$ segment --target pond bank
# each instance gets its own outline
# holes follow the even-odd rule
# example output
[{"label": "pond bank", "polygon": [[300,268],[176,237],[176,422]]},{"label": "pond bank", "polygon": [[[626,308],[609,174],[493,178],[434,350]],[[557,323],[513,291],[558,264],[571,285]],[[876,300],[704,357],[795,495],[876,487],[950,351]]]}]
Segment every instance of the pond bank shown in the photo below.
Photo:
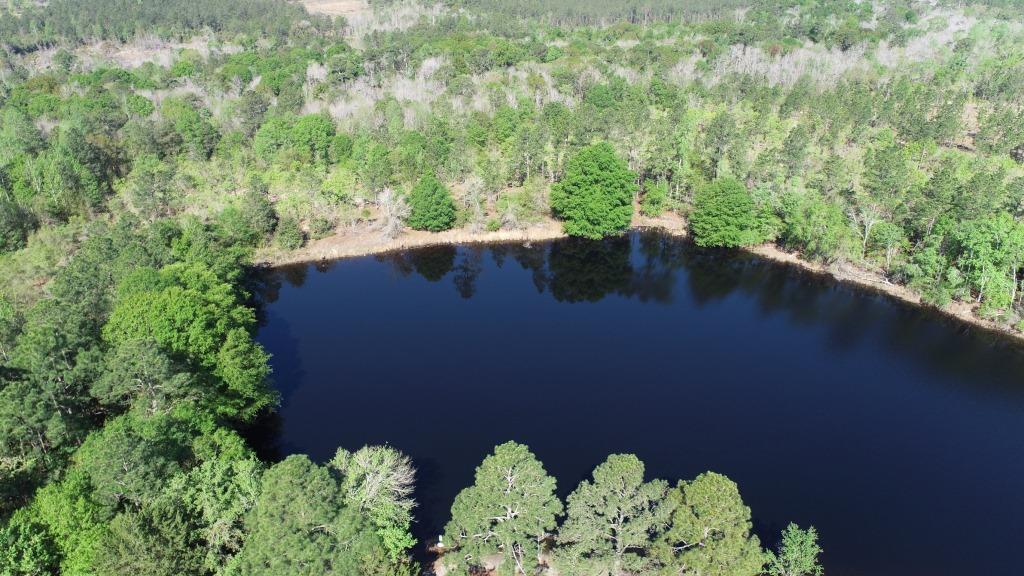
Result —
[{"label": "pond bank", "polygon": [[[372,227],[354,227],[340,231],[331,236],[310,242],[301,249],[289,252],[269,251],[257,255],[255,260],[258,265],[270,268],[379,254],[440,245],[505,243],[510,242],[532,243],[567,238],[559,221],[546,219],[520,230],[472,231],[464,228],[435,233],[424,231],[406,230],[396,237],[391,239]],[[768,260],[798,267],[803,270],[829,276],[840,282],[850,283],[884,294],[912,305],[933,308],[949,317],[981,329],[1024,342],[1024,333],[990,320],[979,317],[976,313],[977,306],[967,302],[953,302],[941,308],[923,302],[919,295],[904,285],[892,283],[880,274],[845,262],[827,265],[804,260],[796,253],[787,252],[773,243],[743,248],[747,252]],[[685,220],[673,213],[656,218],[643,217],[637,214],[632,221],[632,229],[652,230],[683,239],[688,236]]]}]

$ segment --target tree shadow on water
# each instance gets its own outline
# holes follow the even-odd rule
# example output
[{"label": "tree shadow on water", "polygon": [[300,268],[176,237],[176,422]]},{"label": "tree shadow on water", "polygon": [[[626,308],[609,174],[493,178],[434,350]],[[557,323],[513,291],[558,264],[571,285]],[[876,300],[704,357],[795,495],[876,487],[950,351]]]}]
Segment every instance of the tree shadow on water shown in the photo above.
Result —
[{"label": "tree shadow on water", "polygon": [[548,256],[549,287],[554,298],[561,302],[596,302],[613,293],[626,292],[631,283],[633,271],[630,255],[631,245],[629,237],[622,236],[596,241],[581,239],[569,239],[552,244]]}]

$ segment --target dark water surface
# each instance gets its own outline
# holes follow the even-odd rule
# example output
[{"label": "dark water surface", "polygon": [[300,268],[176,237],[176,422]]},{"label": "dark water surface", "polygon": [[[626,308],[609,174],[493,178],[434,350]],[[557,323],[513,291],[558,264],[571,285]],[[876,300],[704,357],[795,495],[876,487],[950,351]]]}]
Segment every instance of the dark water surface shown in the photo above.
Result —
[{"label": "dark water surface", "polygon": [[712,469],[735,479],[754,515],[756,532],[773,543],[788,520],[819,528],[829,576],[1021,575],[1020,549],[1024,536],[1024,357],[1018,348],[919,309],[749,256],[698,250],[682,242],[653,235],[634,235],[610,241],[431,249],[280,270],[266,277],[264,319],[258,338],[274,356],[275,379],[284,399],[274,443],[280,454],[300,452],[325,461],[340,446],[389,443],[412,456],[420,472],[417,535],[422,539],[438,534],[456,492],[471,483],[475,467],[496,444],[512,439],[528,444],[558,481],[563,496],[610,453],[633,452],[646,462],[649,475],[676,481]]}]

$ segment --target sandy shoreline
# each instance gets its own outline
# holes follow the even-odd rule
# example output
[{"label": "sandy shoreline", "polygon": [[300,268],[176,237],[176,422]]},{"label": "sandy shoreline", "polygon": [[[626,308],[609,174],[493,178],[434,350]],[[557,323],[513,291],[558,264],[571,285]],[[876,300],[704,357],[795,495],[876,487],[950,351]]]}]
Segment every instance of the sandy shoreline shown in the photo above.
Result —
[{"label": "sandy shoreline", "polygon": [[[255,260],[258,265],[270,268],[380,254],[409,249],[440,245],[518,242],[537,242],[566,238],[560,223],[554,220],[545,220],[532,226],[519,230],[504,230],[492,232],[475,232],[464,229],[455,229],[437,233],[407,230],[396,238],[387,238],[372,229],[358,228],[341,231],[332,236],[311,242],[301,249],[291,252],[269,252],[258,254]],[[928,307],[939,311],[949,317],[986,331],[1010,337],[1019,342],[1024,342],[1024,334],[1014,329],[980,317],[975,314],[975,306],[962,302],[954,302],[941,308],[922,303],[920,296],[905,286],[891,283],[879,274],[845,263],[825,265],[807,261],[772,244],[766,244],[744,248],[747,252],[765,259],[798,267],[806,271],[829,276],[838,281],[857,285],[892,297],[912,305]],[[677,237],[687,237],[685,221],[677,215],[667,215],[657,218],[635,217],[632,226],[633,230],[654,230]]]}]

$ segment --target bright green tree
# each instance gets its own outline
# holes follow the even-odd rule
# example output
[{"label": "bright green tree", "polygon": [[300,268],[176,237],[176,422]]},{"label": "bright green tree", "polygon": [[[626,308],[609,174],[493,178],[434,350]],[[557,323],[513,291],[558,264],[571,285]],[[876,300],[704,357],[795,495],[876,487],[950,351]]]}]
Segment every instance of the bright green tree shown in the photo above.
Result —
[{"label": "bright green tree", "polygon": [[45,486],[38,491],[32,505],[38,519],[45,526],[61,552],[60,573],[64,576],[91,576],[94,572],[95,563],[108,534],[109,509],[94,499],[92,486],[87,475],[80,469],[72,468],[62,481]]},{"label": "bright green tree", "polygon": [[291,128],[290,140],[293,146],[305,152],[315,161],[325,161],[335,133],[335,127],[333,121],[325,114],[313,114],[299,117]]},{"label": "bright green tree", "polygon": [[645,216],[652,217],[660,216],[665,210],[669,195],[669,189],[667,181],[660,181],[655,183],[648,183],[645,187],[645,191],[640,204],[641,211]]},{"label": "bright green tree", "polygon": [[567,517],[559,531],[558,540],[560,546],[557,557],[560,569],[565,573],[611,576],[642,573],[647,569],[650,561],[648,550],[658,533],[668,525],[674,502],[667,499],[668,485],[663,479],[644,483],[644,465],[635,455],[612,455],[593,471],[593,482],[585,479],[567,499]]},{"label": "bright green tree", "polygon": [[743,184],[733,177],[721,177],[701,187],[694,197],[694,209],[690,216],[690,226],[693,232],[695,242],[701,246],[728,247],[746,246],[756,244],[764,240],[755,204]]},{"label": "bright green tree", "polygon": [[454,225],[456,217],[456,205],[448,189],[432,174],[427,174],[420,179],[410,192],[408,200],[410,211],[407,224],[414,229],[436,232],[449,229]]},{"label": "bright green tree", "polygon": [[38,576],[55,573],[59,560],[59,554],[45,527],[39,523],[30,509],[24,508],[16,511],[4,524],[0,525],[0,574],[7,576]]},{"label": "bright green tree", "polygon": [[584,148],[569,161],[564,177],[551,188],[551,206],[556,216],[563,220],[566,233],[594,239],[623,232],[629,227],[633,212],[633,196],[636,190],[636,176],[617,155],[613,147],[605,141]]},{"label": "bright green tree", "polygon": [[498,575],[532,574],[537,565],[542,543],[556,525],[556,516],[562,512],[562,505],[555,494],[556,480],[546,473],[542,465],[526,446],[511,441],[495,448],[494,454],[488,456],[476,470],[474,484],[461,492],[455,499],[451,512],[452,517],[445,529],[445,543],[456,549],[446,554],[444,561],[457,574],[467,575],[472,568],[482,566],[489,556],[500,555],[501,559],[496,569]]},{"label": "bright green tree", "polygon": [[982,303],[981,313],[992,317],[999,314],[1018,300],[1020,292],[1019,270],[1024,262],[1024,226],[1005,212],[987,218],[964,222],[953,233],[954,248],[958,256],[956,260],[957,268],[963,273],[970,289],[977,293]]},{"label": "bright green tree", "polygon": [[244,519],[256,503],[259,497],[264,466],[244,445],[244,441],[232,433],[214,433],[235,438],[227,444],[243,444],[240,448],[215,447],[214,454],[203,454],[207,457],[198,465],[172,479],[164,493],[175,506],[188,511],[198,524],[196,531],[204,548],[203,564],[206,569],[214,574],[224,574],[234,555],[239,552],[246,537]]},{"label": "bright green tree", "polygon": [[790,190],[782,197],[783,227],[782,238],[786,245],[802,251],[804,256],[809,259],[830,262],[840,257],[851,235],[847,219],[839,207],[823,198],[820,194],[809,190]]},{"label": "bright green tree", "polygon": [[768,552],[767,573],[771,576],[819,576],[823,575],[823,569],[819,562],[819,556],[822,550],[818,543],[818,535],[816,530],[813,526],[805,530],[791,522],[783,532],[778,553]]},{"label": "bright green tree", "polygon": [[103,330],[104,338],[115,347],[133,340],[152,340],[170,353],[185,359],[189,364],[218,379],[219,389],[213,409],[227,416],[248,419],[275,403],[276,397],[267,385],[269,355],[249,335],[255,321],[254,312],[245,306],[234,286],[220,279],[215,272],[205,265],[178,263],[159,270],[144,267],[127,276],[119,287],[118,302]]}]

